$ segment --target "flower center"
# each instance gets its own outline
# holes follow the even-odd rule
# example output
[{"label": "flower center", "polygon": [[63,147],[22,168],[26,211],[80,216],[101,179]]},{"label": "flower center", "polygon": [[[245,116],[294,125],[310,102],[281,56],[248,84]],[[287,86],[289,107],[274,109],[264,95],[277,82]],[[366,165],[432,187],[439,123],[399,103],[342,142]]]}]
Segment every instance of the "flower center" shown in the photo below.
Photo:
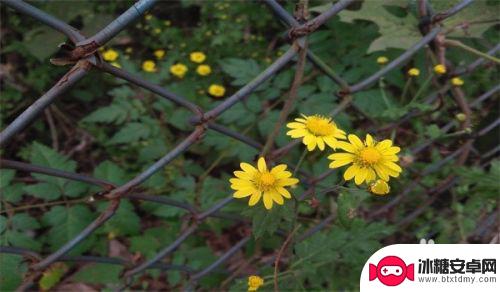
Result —
[{"label": "flower center", "polygon": [[260,177],[260,181],[263,186],[269,186],[273,185],[275,181],[275,177],[270,173],[268,172],[264,172],[266,173],[262,173]]},{"label": "flower center", "polygon": [[306,126],[308,130],[312,133],[317,136],[327,136],[333,134],[334,130],[334,126],[332,125],[328,119],[314,116],[307,119]]},{"label": "flower center", "polygon": [[361,160],[366,164],[374,164],[378,162],[381,158],[381,155],[378,150],[374,149],[373,147],[369,147],[362,150],[361,149],[360,156]]}]

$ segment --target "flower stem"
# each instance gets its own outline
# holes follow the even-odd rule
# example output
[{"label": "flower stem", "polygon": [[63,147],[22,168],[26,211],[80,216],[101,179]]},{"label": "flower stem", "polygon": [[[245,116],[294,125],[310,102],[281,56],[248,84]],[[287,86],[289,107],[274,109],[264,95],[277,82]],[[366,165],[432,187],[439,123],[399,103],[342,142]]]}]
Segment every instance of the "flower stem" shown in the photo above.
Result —
[{"label": "flower stem", "polygon": [[423,93],[425,89],[427,89],[428,86],[433,77],[433,73],[432,75],[431,73],[421,86],[416,93],[409,103],[410,104],[411,104],[416,101],[419,96]]},{"label": "flower stem", "polygon": [[401,98],[402,101],[404,102],[406,100],[406,96],[409,88],[412,82],[413,78],[411,77],[408,79],[407,80],[405,84]]},{"label": "flower stem", "polygon": [[308,151],[307,148],[305,148],[295,167],[295,169],[294,169],[292,177],[294,177],[298,170],[299,170],[302,163]]},{"label": "flower stem", "polygon": [[379,86],[381,93],[382,97],[387,108],[390,108],[390,104],[387,98],[387,96],[385,90],[385,84],[384,79],[383,77],[379,79]]},{"label": "flower stem", "polygon": [[496,58],[497,57],[492,56],[468,46],[463,43],[459,41],[453,40],[446,40],[445,43],[446,45],[451,46],[457,47],[483,58],[487,59],[494,62],[498,64],[500,64],[500,59]]}]

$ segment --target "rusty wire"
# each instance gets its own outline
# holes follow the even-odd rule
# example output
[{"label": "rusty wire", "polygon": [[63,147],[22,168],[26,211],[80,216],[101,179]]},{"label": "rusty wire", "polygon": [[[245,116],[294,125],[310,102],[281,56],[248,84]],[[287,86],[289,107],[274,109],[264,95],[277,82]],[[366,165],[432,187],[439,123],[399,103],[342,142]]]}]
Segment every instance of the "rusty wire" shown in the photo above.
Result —
[{"label": "rusty wire", "polygon": [[[156,0],[140,0],[95,35],[87,38],[76,29],[56,18],[25,2],[16,0],[4,0],[3,3],[17,11],[30,16],[67,36],[75,47],[66,58],[75,64],[58,82],[23,112],[0,133],[0,147],[4,147],[11,139],[25,128],[46,108],[65,92],[86,76],[90,70],[97,69],[134,84],[191,111],[193,115],[190,120],[195,129],[158,161],[126,183],[120,186],[82,174],[68,172],[2,158],[0,167],[32,173],[40,173],[95,185],[102,188],[102,193],[91,197],[96,200],[104,200],[109,202],[107,209],[75,237],[50,255],[44,256],[32,251],[21,248],[4,246],[0,247],[0,253],[11,253],[29,257],[34,261],[30,267],[31,275],[26,278],[20,288],[28,288],[51,263],[59,261],[96,262],[120,265],[126,267],[123,276],[127,283],[133,276],[143,272],[147,269],[178,270],[186,273],[189,278],[189,287],[194,288],[198,280],[208,275],[244,246],[250,239],[250,235],[244,237],[209,266],[197,271],[185,266],[167,265],[160,261],[177,249],[188,237],[197,231],[199,225],[209,217],[225,219],[245,223],[245,219],[235,215],[221,212],[222,208],[234,199],[230,196],[221,200],[207,210],[198,210],[195,206],[164,197],[154,196],[134,191],[141,183],[174,160],[178,156],[203,139],[203,134],[208,130],[213,130],[260,150],[264,147],[262,143],[216,123],[217,117],[257,89],[263,83],[293,61],[301,50],[306,50],[307,59],[341,88],[338,94],[343,100],[330,114],[334,116],[350,105],[354,93],[367,89],[387,73],[401,66],[417,52],[434,41],[441,31],[439,22],[459,12],[470,4],[471,0],[464,0],[447,11],[433,14],[426,1],[419,1],[424,12],[432,15],[422,15],[420,26],[427,31],[417,43],[371,76],[351,85],[339,76],[301,41],[335,15],[347,7],[354,0],[342,0],[320,15],[302,24],[274,0],[264,0],[277,17],[289,28],[287,35],[292,44],[289,50],[276,60],[265,70],[231,96],[215,107],[206,111],[183,97],[173,93],[158,85],[103,62],[97,50],[155,5]],[[112,258],[89,256],[66,256],[68,252],[113,216],[120,203],[124,199],[149,201],[164,204],[185,210],[192,218],[190,226],[186,227],[174,242],[162,249],[151,259],[138,263]],[[302,200],[315,192],[315,187],[334,171],[330,170],[313,178],[305,172],[300,173],[306,177],[306,190],[298,199]],[[373,218],[387,211],[403,200],[419,183],[414,180],[403,192],[390,202],[372,213]],[[420,176],[439,170],[442,166],[460,156],[467,144],[459,148],[438,164],[427,167]],[[334,213],[297,237],[299,242],[324,228],[336,218]],[[458,68],[450,76],[469,74],[486,61],[480,58],[467,66]],[[283,147],[269,152],[268,159],[277,160],[299,143],[294,141]],[[498,85],[472,101],[469,107],[475,107],[497,93],[500,89]],[[441,89],[427,97],[426,103],[432,103],[440,96],[450,91],[450,85],[444,85]],[[435,142],[431,140],[410,149],[414,156]],[[468,142],[499,125],[497,120],[473,136],[468,137]],[[451,187],[457,181],[453,178],[434,192],[434,196]],[[412,111],[391,127],[396,126],[414,117],[418,112]],[[454,126],[450,123],[440,129],[445,133]],[[500,46],[498,45],[487,53],[495,56]],[[488,152],[488,157],[495,155],[500,149],[496,148]],[[406,218],[405,222],[418,215],[419,209]]]}]

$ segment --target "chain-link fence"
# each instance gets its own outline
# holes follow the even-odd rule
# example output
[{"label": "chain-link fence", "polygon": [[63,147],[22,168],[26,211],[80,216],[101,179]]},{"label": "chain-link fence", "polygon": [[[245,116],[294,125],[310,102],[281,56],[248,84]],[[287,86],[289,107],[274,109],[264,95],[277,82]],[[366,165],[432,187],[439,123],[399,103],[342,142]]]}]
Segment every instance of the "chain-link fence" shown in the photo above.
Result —
[{"label": "chain-link fence", "polygon": [[[341,0],[313,19],[308,21],[299,11],[294,18],[275,0],[264,1],[280,21],[289,28],[286,38],[292,43],[291,47],[265,70],[231,96],[212,109],[206,110],[184,98],[137,76],[104,62],[97,50],[136,20],[155,4],[156,0],[141,0],[92,37],[87,38],[76,29],[29,4],[19,0],[3,0],[2,4],[30,16],[60,32],[69,38],[73,44],[66,46],[67,53],[64,62],[75,64],[55,85],[10,123],[0,134],[0,144],[3,148],[14,136],[18,134],[59,97],[87,75],[90,70],[96,69],[110,74],[134,84],[191,111],[193,115],[189,121],[195,130],[155,163],[122,186],[88,176],[1,158],[1,168],[14,169],[30,173],[39,173],[87,183],[101,187],[103,191],[93,195],[91,199],[110,201],[107,209],[75,237],[53,253],[45,256],[23,248],[0,246],[0,252],[23,255],[31,260],[30,271],[19,289],[29,288],[52,263],[61,261],[106,263],[125,266],[124,278],[126,285],[132,277],[148,269],[177,270],[187,273],[191,289],[195,288],[197,282],[220,266],[249,241],[250,235],[244,237],[210,265],[201,270],[194,270],[189,267],[165,264],[162,260],[177,249],[187,238],[197,231],[199,224],[210,217],[245,223],[245,219],[219,210],[234,199],[230,196],[206,210],[198,210],[195,206],[170,199],[136,192],[136,188],[196,143],[201,143],[206,130],[213,130],[228,136],[259,150],[271,161],[276,162],[291,149],[301,143],[294,141],[278,149],[273,149],[274,138],[271,134],[265,145],[215,122],[219,116],[253,92],[261,85],[290,63],[296,61],[297,65],[296,76],[279,120],[285,121],[289,113],[286,105],[293,102],[304,68],[303,64],[307,59],[342,88],[337,94],[343,101],[329,113],[333,117],[352,104],[353,94],[368,88],[389,72],[400,67],[418,51],[429,45],[438,58],[442,58],[438,50],[442,28],[439,23],[466,8],[473,1],[465,0],[447,11],[433,13],[427,1],[418,1],[418,8],[421,19],[419,26],[422,36],[421,40],[374,74],[352,85],[345,81],[307,47],[307,36],[315,31],[328,20],[354,2],[353,0]],[[138,200],[149,201],[185,209],[191,216],[191,224],[171,243],[147,261],[136,263],[116,258],[89,256],[68,256],[67,253],[113,216],[122,200]],[[448,94],[452,96],[460,110],[466,114],[466,119],[461,125],[463,129],[470,128],[470,111],[499,92],[500,85],[495,86],[468,104],[460,88],[450,86],[446,79],[470,73],[483,65],[487,61],[481,58],[467,66],[455,68],[449,61],[443,58],[443,62],[452,70],[440,82],[441,88],[427,97],[425,103],[430,104]],[[390,210],[405,199],[419,184],[421,179],[452,161],[459,165],[464,163],[470,152],[474,150],[473,141],[498,126],[498,120],[480,130],[470,133],[459,147],[444,159],[425,168],[404,190],[388,203],[370,214],[372,219]],[[450,175],[428,191],[428,200],[401,221],[398,225],[405,225],[421,213],[442,193],[454,186],[458,180],[454,175]],[[303,200],[315,192],[315,186],[331,174],[331,170],[315,177],[305,172],[300,173],[307,188],[297,199]],[[299,241],[305,239],[326,226],[336,218],[334,213],[298,237]],[[412,110],[402,118],[388,126],[393,128],[423,113],[417,110]],[[433,144],[435,140],[429,140],[413,147],[411,152],[414,156]],[[499,146],[481,155],[486,160],[498,154]],[[453,126],[452,121],[440,129],[444,133],[449,132]],[[496,45],[488,54],[495,55],[500,45]]]}]

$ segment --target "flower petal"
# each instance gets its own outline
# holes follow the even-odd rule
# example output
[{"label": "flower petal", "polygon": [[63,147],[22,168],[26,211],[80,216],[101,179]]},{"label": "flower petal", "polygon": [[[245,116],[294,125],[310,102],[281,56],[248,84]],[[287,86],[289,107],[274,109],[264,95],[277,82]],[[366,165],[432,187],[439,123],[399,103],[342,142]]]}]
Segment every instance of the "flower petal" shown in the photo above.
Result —
[{"label": "flower petal", "polygon": [[292,138],[297,138],[302,137],[308,135],[308,132],[304,129],[294,129],[287,132],[286,135],[290,136]]},{"label": "flower petal", "polygon": [[355,157],[354,154],[348,153],[335,153],[328,156],[328,159],[333,160],[346,160],[353,161]]},{"label": "flower petal", "polygon": [[359,185],[364,182],[368,174],[368,170],[365,168],[360,168],[360,170],[356,173],[355,178],[355,182],[358,186]]},{"label": "flower petal", "polygon": [[269,210],[270,209],[271,209],[273,205],[273,201],[270,193],[268,192],[264,192],[263,196],[263,200],[265,208]]},{"label": "flower petal", "polygon": [[353,161],[345,160],[338,160],[331,162],[329,165],[330,168],[337,168],[348,164],[352,162]]},{"label": "flower petal", "polygon": [[[330,147],[334,149],[338,148],[337,147],[337,140],[335,138],[331,136],[326,136],[328,137],[323,137],[323,141]],[[345,136],[344,137],[345,139]]]},{"label": "flower petal", "polygon": [[371,135],[369,134],[367,134],[366,137],[365,141],[367,146],[373,146],[374,142],[374,141]]},{"label": "flower petal", "polygon": [[262,157],[261,156],[258,160],[258,169],[262,174],[262,172],[266,172],[267,170],[267,166],[264,158]]},{"label": "flower petal", "polygon": [[282,196],[277,191],[274,191],[270,192],[270,194],[272,198],[272,200],[278,204],[278,205],[282,205],[284,204],[284,200]]},{"label": "flower petal", "polygon": [[244,179],[247,180],[253,179],[253,175],[243,171],[234,171],[233,174],[238,178]]},{"label": "flower petal", "polygon": [[291,197],[291,196],[290,192],[286,189],[282,187],[277,187],[276,190],[284,197],[290,199]]},{"label": "flower petal", "polygon": [[255,192],[254,192],[251,197],[248,203],[249,206],[254,206],[260,199],[262,195],[263,194],[259,191]]},{"label": "flower petal", "polygon": [[325,145],[324,141],[322,137],[317,137],[316,142],[318,146],[318,147],[322,152],[325,149]]},{"label": "flower petal", "polygon": [[300,181],[298,179],[294,178],[285,178],[277,181],[277,185],[280,186],[291,186],[296,184]]},{"label": "flower petal", "polygon": [[359,170],[359,167],[356,165],[352,165],[345,171],[343,176],[346,181],[351,180],[356,174]]},{"label": "flower petal", "polygon": [[242,162],[241,164],[240,162],[240,166],[242,170],[251,174],[253,174],[258,170],[255,167],[250,164]]},{"label": "flower petal", "polygon": [[286,127],[293,129],[302,129],[306,127],[304,123],[295,122],[291,122],[287,124]]},{"label": "flower petal", "polygon": [[357,151],[356,147],[351,144],[347,142],[341,141],[337,141],[336,143],[336,147],[348,152],[353,153],[355,153]]},{"label": "flower petal", "polygon": [[257,190],[249,188],[247,189],[243,189],[236,191],[233,195],[234,198],[243,198],[252,195],[253,192]]},{"label": "flower petal", "polygon": [[348,139],[352,146],[353,145],[356,149],[360,149],[364,148],[364,144],[362,142],[356,135],[352,134],[350,134],[349,136],[348,134]]}]

